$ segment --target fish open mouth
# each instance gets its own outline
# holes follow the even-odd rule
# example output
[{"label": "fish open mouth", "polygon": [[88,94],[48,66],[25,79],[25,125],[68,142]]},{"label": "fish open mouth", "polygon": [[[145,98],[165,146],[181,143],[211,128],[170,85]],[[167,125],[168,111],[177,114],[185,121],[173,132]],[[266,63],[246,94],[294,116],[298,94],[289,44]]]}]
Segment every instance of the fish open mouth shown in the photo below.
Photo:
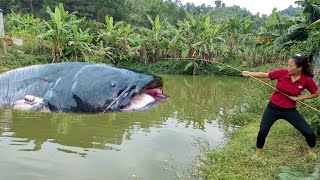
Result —
[{"label": "fish open mouth", "polygon": [[156,81],[149,85],[145,86],[142,90],[133,96],[131,100],[127,105],[122,108],[123,111],[143,111],[155,106],[166,99],[167,97],[168,96],[164,95],[162,87],[162,81]]}]

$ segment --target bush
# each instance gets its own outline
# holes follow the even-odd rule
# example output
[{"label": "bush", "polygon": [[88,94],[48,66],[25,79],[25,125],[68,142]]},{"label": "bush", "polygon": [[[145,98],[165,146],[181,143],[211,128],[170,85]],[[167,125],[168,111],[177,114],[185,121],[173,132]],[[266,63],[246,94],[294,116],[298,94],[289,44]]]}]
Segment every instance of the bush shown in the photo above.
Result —
[{"label": "bush", "polygon": [[24,52],[22,51],[9,49],[7,53],[5,53],[2,51],[0,51],[0,58],[2,61],[2,66],[10,69],[27,66],[37,64],[42,64],[46,63],[51,59],[51,55],[46,54],[40,55],[35,56],[35,55],[28,54],[24,54]]}]

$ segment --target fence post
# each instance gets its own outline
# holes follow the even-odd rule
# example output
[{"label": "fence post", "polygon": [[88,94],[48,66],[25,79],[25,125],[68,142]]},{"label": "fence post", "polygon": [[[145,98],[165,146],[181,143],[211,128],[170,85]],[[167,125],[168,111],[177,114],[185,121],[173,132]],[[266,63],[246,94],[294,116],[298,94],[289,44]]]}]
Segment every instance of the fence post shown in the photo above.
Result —
[{"label": "fence post", "polygon": [[[4,24],[3,15],[3,11],[4,10],[0,9],[0,39],[2,39],[4,51],[6,54],[6,49],[4,39]],[[0,62],[1,64],[0,65],[2,66],[2,59]]]},{"label": "fence post", "polygon": [[314,65],[314,79],[320,89],[320,49],[319,52],[316,52],[313,59]]}]

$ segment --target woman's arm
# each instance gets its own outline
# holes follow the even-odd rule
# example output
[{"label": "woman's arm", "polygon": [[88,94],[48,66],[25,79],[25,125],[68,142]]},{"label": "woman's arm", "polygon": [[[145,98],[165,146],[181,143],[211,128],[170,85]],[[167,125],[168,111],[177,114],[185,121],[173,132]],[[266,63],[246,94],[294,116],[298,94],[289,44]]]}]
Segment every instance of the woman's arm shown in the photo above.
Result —
[{"label": "woman's arm", "polygon": [[297,97],[295,96],[289,96],[289,98],[295,101],[298,101],[299,99],[299,101],[307,99],[311,99],[316,98],[320,96],[320,92],[319,89],[316,93],[303,95]]},{"label": "woman's arm", "polygon": [[264,78],[268,78],[269,76],[269,74],[268,73],[260,72],[256,72],[242,71],[242,75],[246,77],[253,76],[253,77]]}]

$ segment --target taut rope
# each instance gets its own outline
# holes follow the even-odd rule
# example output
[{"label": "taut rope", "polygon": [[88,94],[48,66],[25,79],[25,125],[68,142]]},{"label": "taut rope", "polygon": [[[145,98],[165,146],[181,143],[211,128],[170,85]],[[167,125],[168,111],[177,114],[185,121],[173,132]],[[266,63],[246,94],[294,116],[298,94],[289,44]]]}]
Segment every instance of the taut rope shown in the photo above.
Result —
[{"label": "taut rope", "polygon": [[[237,71],[242,72],[242,70],[236,68],[226,64],[218,62],[216,62],[213,60],[202,59],[194,58],[163,58],[166,59],[174,59],[191,60],[195,60],[208,62],[220,64],[228,67]],[[255,77],[251,76],[250,77],[252,78],[275,90],[284,95],[288,97],[290,97],[290,96],[284,93],[263,81]],[[299,100],[296,101],[310,108],[319,113],[320,113],[320,110],[305,103]]]}]

